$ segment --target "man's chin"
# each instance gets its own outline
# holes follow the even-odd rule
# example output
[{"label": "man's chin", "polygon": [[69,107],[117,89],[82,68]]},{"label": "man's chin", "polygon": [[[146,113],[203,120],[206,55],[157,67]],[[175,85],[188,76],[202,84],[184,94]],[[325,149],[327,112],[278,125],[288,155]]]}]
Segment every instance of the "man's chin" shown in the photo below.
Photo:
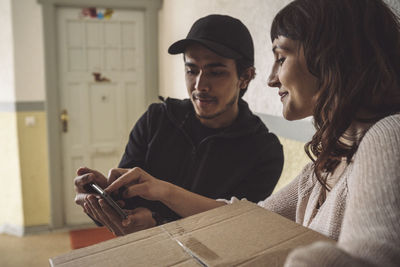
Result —
[{"label": "man's chin", "polygon": [[197,114],[199,113],[196,114],[198,118],[203,119],[210,120],[215,118],[220,114]]},{"label": "man's chin", "polygon": [[196,112],[196,116],[201,119],[211,120],[221,115],[224,112],[218,112],[214,113],[208,112],[199,112],[198,110],[194,111]]},{"label": "man's chin", "polygon": [[210,119],[214,118],[219,115],[218,113],[214,112],[210,106],[203,107],[199,105],[197,101],[194,103],[195,107],[195,112],[197,117],[203,119]]}]

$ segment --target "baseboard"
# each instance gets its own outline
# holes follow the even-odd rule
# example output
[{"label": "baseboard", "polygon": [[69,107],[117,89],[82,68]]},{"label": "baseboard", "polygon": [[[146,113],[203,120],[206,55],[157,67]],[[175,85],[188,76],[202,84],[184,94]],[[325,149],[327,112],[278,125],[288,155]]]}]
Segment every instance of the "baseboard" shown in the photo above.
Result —
[{"label": "baseboard", "polygon": [[4,225],[0,225],[0,234],[7,234],[21,237],[25,235],[41,233],[45,232],[49,232],[51,230],[49,226],[49,225],[28,226],[20,226],[8,224],[2,224]]},{"label": "baseboard", "polygon": [[33,234],[42,233],[51,231],[51,229],[49,225],[38,225],[36,226],[28,226],[24,227],[24,235]]},{"label": "baseboard", "polygon": [[4,225],[0,225],[0,234],[7,234],[21,237],[22,236],[24,235],[25,230],[23,226],[12,225],[8,224],[2,224]]},{"label": "baseboard", "polygon": [[85,223],[87,224],[73,225],[69,226],[65,226],[61,228],[53,228],[49,225],[26,226],[19,226],[15,225],[7,224],[0,225],[0,234],[5,234],[12,235],[20,237],[27,235],[33,234],[37,234],[51,232],[66,231],[83,229],[92,228],[96,228],[97,226],[93,223]]}]

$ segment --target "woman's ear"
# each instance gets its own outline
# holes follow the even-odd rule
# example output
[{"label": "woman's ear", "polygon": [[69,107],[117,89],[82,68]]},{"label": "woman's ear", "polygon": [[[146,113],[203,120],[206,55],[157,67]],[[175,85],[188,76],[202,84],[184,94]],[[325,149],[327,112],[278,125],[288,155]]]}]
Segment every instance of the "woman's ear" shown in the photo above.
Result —
[{"label": "woman's ear", "polygon": [[254,79],[256,74],[255,72],[255,68],[253,67],[249,67],[243,72],[240,78],[240,89],[244,89],[248,87],[248,85],[252,79]]}]

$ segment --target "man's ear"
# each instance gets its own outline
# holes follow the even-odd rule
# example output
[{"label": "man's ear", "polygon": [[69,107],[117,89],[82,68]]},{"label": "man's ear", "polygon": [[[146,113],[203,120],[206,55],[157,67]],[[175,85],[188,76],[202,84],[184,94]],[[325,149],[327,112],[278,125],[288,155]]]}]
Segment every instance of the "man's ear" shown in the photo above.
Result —
[{"label": "man's ear", "polygon": [[253,67],[249,67],[243,72],[240,78],[240,89],[244,89],[248,87],[248,83],[249,84],[251,80],[255,78],[255,68]]}]

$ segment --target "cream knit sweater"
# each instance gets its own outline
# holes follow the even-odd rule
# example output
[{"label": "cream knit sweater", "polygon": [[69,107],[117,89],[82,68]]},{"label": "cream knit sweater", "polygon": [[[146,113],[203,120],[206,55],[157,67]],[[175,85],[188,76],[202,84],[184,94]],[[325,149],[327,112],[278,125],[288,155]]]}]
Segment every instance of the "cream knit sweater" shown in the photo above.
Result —
[{"label": "cream knit sweater", "polygon": [[316,209],[318,200],[321,196],[322,188],[315,178],[312,163],[306,165],[302,172],[287,186],[265,200],[257,204],[338,241],[336,244],[318,242],[306,247],[296,249],[289,254],[285,266],[400,266],[400,113],[380,120],[369,129],[362,140],[351,162],[346,168],[320,208]]}]

